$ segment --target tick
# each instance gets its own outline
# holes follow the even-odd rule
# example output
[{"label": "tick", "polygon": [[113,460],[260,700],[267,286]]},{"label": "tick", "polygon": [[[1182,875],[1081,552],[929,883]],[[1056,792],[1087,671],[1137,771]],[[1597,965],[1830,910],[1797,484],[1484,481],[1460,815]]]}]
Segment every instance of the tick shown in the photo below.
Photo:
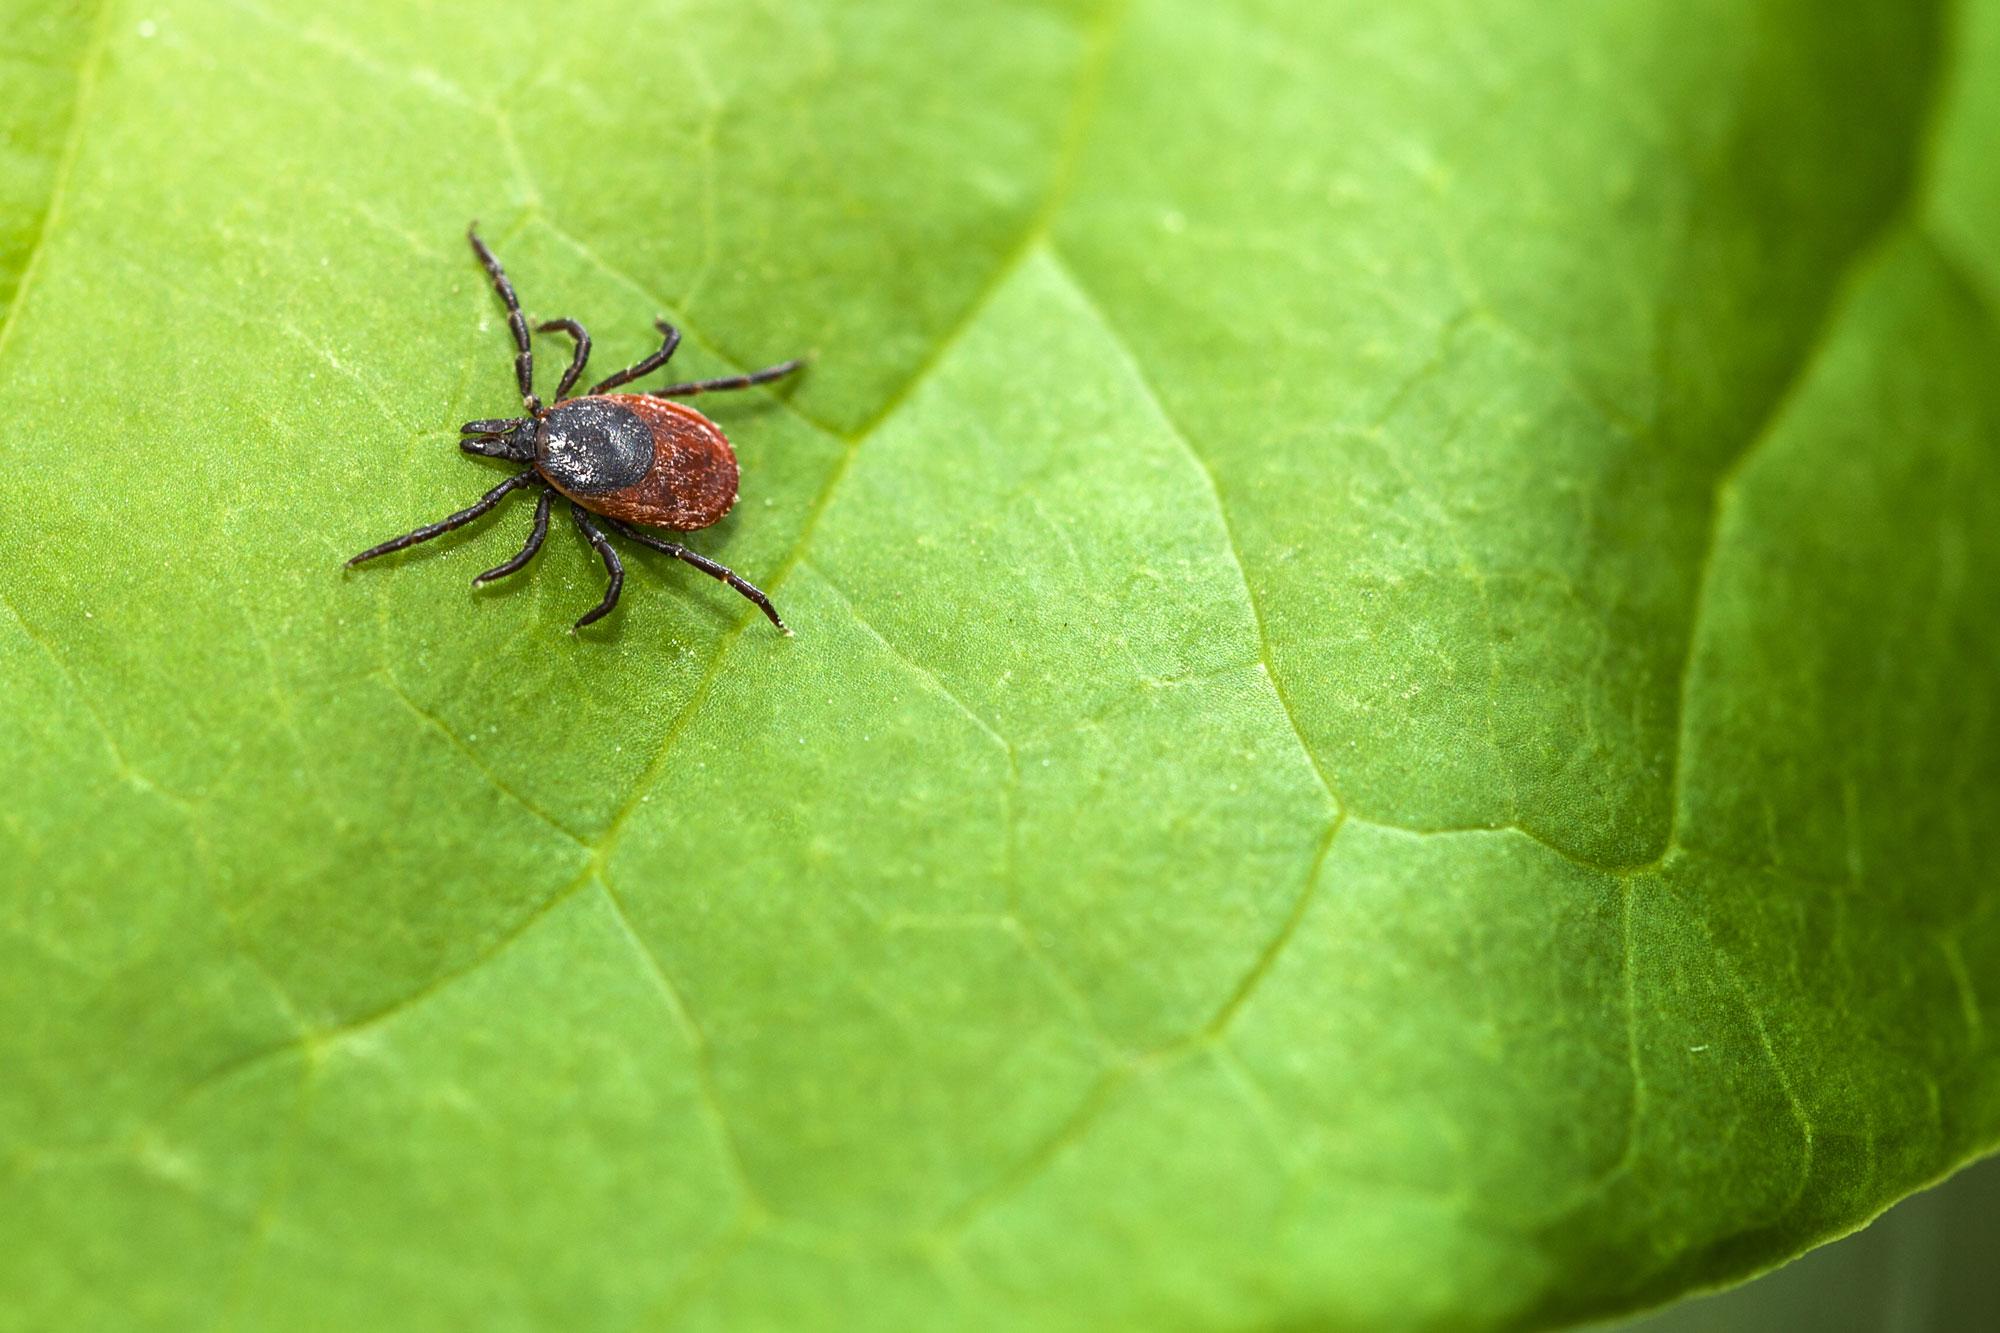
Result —
[{"label": "tick", "polygon": [[532,488],[539,492],[532,528],[520,553],[473,578],[475,586],[518,572],[538,554],[546,537],[553,503],[559,493],[567,502],[575,525],[600,557],[610,580],[602,601],[574,623],[579,629],[609,614],[619,601],[625,570],[606,533],[593,519],[634,542],[674,557],[727,584],[757,606],[782,633],[791,634],[766,594],[731,569],[678,543],[661,539],[640,527],[686,532],[710,527],[730,511],[738,495],[738,465],[724,431],[700,412],[672,399],[769,383],[801,368],[800,358],[747,374],[681,383],[638,393],[608,393],[665,367],[681,340],[678,330],[663,319],[654,320],[664,344],[650,356],[600,381],[582,395],[570,395],[588,361],[592,341],[575,319],[548,319],[536,331],[567,333],[575,347],[552,404],[546,407],[534,391],[531,334],[513,287],[498,259],[473,229],[466,236],[502,302],[516,347],[515,372],[526,416],[465,422],[459,447],[468,453],[526,464],[466,509],[370,548],[346,561],[349,567],[426,541],[475,521],[516,490]]}]

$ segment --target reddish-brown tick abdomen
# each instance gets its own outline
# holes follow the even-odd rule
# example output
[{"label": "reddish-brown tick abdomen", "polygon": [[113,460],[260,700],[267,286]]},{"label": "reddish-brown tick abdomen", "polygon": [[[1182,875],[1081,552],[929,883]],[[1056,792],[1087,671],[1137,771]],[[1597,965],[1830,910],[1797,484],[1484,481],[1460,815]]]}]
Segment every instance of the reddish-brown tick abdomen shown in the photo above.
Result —
[{"label": "reddish-brown tick abdomen", "polygon": [[709,527],[728,513],[738,494],[738,466],[732,448],[720,428],[698,411],[676,402],[634,394],[603,394],[565,400],[547,414],[538,433],[537,468],[551,484],[585,508],[622,521],[683,531]]}]

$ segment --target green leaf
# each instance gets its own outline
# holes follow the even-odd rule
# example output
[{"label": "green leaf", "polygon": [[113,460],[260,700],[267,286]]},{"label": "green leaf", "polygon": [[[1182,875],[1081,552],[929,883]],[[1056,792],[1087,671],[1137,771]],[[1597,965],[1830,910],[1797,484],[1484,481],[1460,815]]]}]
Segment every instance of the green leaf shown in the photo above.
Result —
[{"label": "green leaf", "polygon": [[1620,1322],[1615,1333],[1763,1333],[1768,1329],[1807,1327],[1831,1333],[1875,1333],[1894,1327],[1951,1329],[1978,1327],[2000,1293],[2000,1274],[1992,1269],[1989,1240],[1993,1219],[2000,1214],[2000,1158],[1989,1158],[1939,1186],[1904,1201],[1864,1230],[1747,1285]]},{"label": "green leaf", "polygon": [[[2000,327],[2000,0],[1831,7],[1795,0],[869,3],[428,6],[2,1],[11,43],[0,69],[0,551],[0,1279],[7,1327],[1503,1327],[1611,1314],[1745,1276],[1839,1233],[2000,1140]],[[603,573],[566,530],[527,574],[475,594],[465,581],[517,548],[527,509],[349,575],[347,554],[470,502],[497,474],[453,448],[458,423],[514,404],[505,321],[459,234],[477,216],[537,317],[586,321],[607,370],[651,348],[656,314],[688,330],[676,371],[707,375],[813,353],[796,385],[710,401],[744,461],[742,504],[693,543],[771,590],[797,640],[694,571],[636,551],[618,614],[573,636]]]}]

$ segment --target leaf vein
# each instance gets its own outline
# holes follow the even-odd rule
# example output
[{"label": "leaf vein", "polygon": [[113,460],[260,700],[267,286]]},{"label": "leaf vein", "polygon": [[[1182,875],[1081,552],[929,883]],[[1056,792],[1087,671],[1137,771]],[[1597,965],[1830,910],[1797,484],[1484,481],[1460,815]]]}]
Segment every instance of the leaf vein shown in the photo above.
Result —
[{"label": "leaf vein", "polygon": [[1680,842],[1692,686],[1703,626],[1709,612],[1711,589],[1719,565],[1726,514],[1738,482],[1758,453],[1773,439],[1828,348],[1853,293],[1901,232],[1914,230],[1927,179],[1922,166],[1943,110],[1951,61],[1936,61],[1925,93],[1928,110],[1915,118],[1916,132],[1910,147],[1910,164],[1901,197],[1883,211],[1877,224],[1853,244],[1827,280],[1817,327],[1802,345],[1754,429],[1719,473],[1713,487],[1703,551],[1693,571],[1696,592],[1690,609],[1682,662],[1677,676],[1675,741],[1670,754],[1669,825],[1659,856],[1662,860]]},{"label": "leaf vein", "polygon": [[46,252],[48,241],[61,217],[81,143],[87,108],[93,99],[108,40],[112,0],[104,0],[99,6],[78,71],[77,87],[69,123],[50,189],[49,199],[4,317],[0,317],[0,361],[4,356]]},{"label": "leaf vein", "polygon": [[654,950],[638,932],[620,896],[605,876],[596,879],[619,925],[668,1012],[693,1054],[698,1096],[720,1152],[738,1186],[747,1207],[766,1219],[776,1217],[752,1179],[738,1138],[720,1096],[714,1069],[713,1048],[681,990],[669,977]]},{"label": "leaf vein", "polygon": [[390,668],[385,665],[374,673],[396,700],[416,718],[438,734],[477,772],[492,789],[578,846],[587,846],[586,841],[555,816],[502,779],[481,756],[440,717],[424,708],[411,697]]},{"label": "leaf vein", "polygon": [[1242,584],[1245,603],[1249,609],[1257,637],[1259,657],[1267,683],[1302,753],[1336,813],[1345,807],[1336,786],[1304,734],[1295,711],[1273,667],[1270,641],[1262,608],[1229,517],[1216,473],[1178,424],[1121,333],[1073,267],[1051,246],[1048,257],[1060,268],[1112,342],[1134,382],[1142,389],[1162,422],[1205,481],[1228,550]]}]

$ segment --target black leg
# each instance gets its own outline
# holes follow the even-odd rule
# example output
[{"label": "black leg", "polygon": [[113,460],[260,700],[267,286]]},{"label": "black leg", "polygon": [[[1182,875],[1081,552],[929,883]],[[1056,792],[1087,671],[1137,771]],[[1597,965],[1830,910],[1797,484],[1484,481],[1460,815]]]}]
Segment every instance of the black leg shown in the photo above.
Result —
[{"label": "black leg", "polygon": [[607,519],[611,526],[628,538],[650,548],[672,556],[729,585],[758,607],[780,631],[789,637],[793,633],[784,623],[767,596],[754,585],[722,564],[678,544],[660,539],[621,522]]},{"label": "black leg", "polygon": [[546,537],[554,494],[553,490],[544,485],[538,500],[531,531],[524,546],[519,553],[505,562],[474,577],[473,582],[476,586],[510,575],[526,566],[539,551]]},{"label": "black leg", "polygon": [[665,365],[674,353],[681,339],[679,330],[662,319],[655,319],[655,326],[664,336],[664,343],[661,349],[638,363],[618,372],[595,385],[588,391],[592,396],[645,376]]},{"label": "black leg", "polygon": [[600,556],[610,578],[605,595],[599,604],[574,622],[574,627],[580,629],[607,615],[618,603],[624,577],[623,566],[608,539],[589,519],[581,506],[571,501],[571,512],[576,525]]},{"label": "black leg", "polygon": [[470,227],[467,234],[471,245],[508,310],[509,325],[518,349],[515,364],[517,380],[524,405],[530,414],[539,414],[542,405],[533,388],[533,359],[528,328],[516,294],[500,262]]},{"label": "black leg", "polygon": [[586,365],[591,352],[591,340],[586,330],[576,320],[564,318],[548,320],[536,326],[538,332],[566,331],[575,342],[574,354],[560,381],[554,401],[559,402],[567,398],[570,390]]},{"label": "black leg", "polygon": [[668,398],[690,396],[705,392],[741,389],[777,380],[800,369],[805,363],[804,358],[796,358],[761,370],[741,375],[675,384],[659,390],[647,391],[647,396]]},{"label": "black leg", "polygon": [[443,519],[363,551],[346,562],[349,567],[427,541],[444,533],[466,525],[492,509],[511,491],[539,480],[539,474],[531,469],[508,477],[490,490],[472,505]]}]

